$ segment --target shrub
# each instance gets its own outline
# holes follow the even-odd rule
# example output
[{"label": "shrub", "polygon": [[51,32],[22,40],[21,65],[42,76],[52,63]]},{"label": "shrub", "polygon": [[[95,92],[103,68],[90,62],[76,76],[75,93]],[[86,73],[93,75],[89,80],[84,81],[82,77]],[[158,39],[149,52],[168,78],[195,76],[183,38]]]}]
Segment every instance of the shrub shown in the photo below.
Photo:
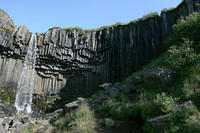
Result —
[{"label": "shrub", "polygon": [[171,96],[167,96],[165,93],[157,94],[142,93],[139,98],[139,102],[135,105],[135,111],[136,109],[138,113],[139,112],[143,120],[145,121],[150,118],[164,114],[165,114],[173,110],[176,105],[176,99],[172,98]]},{"label": "shrub", "polygon": [[173,27],[174,34],[173,37],[172,36],[169,40],[169,43],[172,45],[179,45],[183,42],[182,38],[187,38],[192,41],[194,42],[194,49],[199,51],[200,50],[199,45],[200,37],[199,39],[200,29],[200,13],[194,12],[194,13],[190,15],[185,18],[182,18],[177,21],[177,25],[176,23]]},{"label": "shrub", "polygon": [[162,94],[157,94],[155,99],[154,102],[160,109],[163,113],[167,113],[171,111],[176,107],[176,103],[175,102],[176,100],[170,96],[168,96],[164,93],[160,93]]},{"label": "shrub", "polygon": [[134,108],[133,104],[130,103],[130,102],[123,100],[111,99],[106,101],[99,107],[98,112],[109,115],[111,117],[115,119],[125,120],[129,119],[133,116],[134,112]]},{"label": "shrub", "polygon": [[71,127],[71,131],[73,132],[80,133],[93,133],[95,132],[94,127],[95,129],[95,121],[94,114],[90,109],[90,108],[86,102],[84,102],[78,109],[76,112],[72,113],[69,119],[67,126],[70,127]]},{"label": "shrub", "polygon": [[169,50],[168,49],[169,56],[167,62],[172,65],[171,66],[172,68],[176,68],[177,69],[183,66],[188,65],[194,64],[195,60],[197,59],[197,55],[195,51],[192,47],[193,45],[193,41],[188,40],[190,39],[183,38],[183,43],[180,45],[179,46],[175,45],[171,46]]},{"label": "shrub", "polygon": [[60,133],[66,132],[71,133],[95,133],[95,125],[96,127],[95,119],[93,111],[90,110],[90,108],[86,102],[83,102],[79,108],[74,112],[70,113],[67,117],[68,118],[64,117],[64,116],[56,120],[53,124],[53,125],[57,127]]},{"label": "shrub", "polygon": [[0,88],[0,99],[7,104],[9,104],[13,106],[14,106],[16,93],[16,89],[10,89],[4,88]]},{"label": "shrub", "polygon": [[57,98],[53,97],[47,95],[43,95],[43,97],[42,95],[38,101],[36,101],[36,104],[39,110],[43,111],[47,111],[47,112],[51,110],[55,105],[56,99]]},{"label": "shrub", "polygon": [[175,114],[177,115],[173,115],[165,121],[165,123],[163,127],[165,127],[166,130],[171,133],[199,133],[200,131],[200,113],[196,107],[197,106],[195,106],[191,104],[190,105],[186,105],[183,110],[177,113]]}]

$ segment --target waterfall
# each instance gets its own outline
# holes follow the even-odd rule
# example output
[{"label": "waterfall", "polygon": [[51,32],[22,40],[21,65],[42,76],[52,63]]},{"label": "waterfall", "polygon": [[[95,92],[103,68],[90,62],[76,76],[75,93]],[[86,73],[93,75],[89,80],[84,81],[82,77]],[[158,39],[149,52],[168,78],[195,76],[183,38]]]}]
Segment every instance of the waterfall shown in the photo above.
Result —
[{"label": "waterfall", "polygon": [[20,78],[18,82],[16,97],[15,102],[15,106],[18,111],[26,113],[31,113],[32,97],[32,90],[34,85],[34,81],[35,75],[34,77],[35,69],[36,56],[37,46],[37,38],[35,34],[32,34],[31,39],[30,39],[28,48],[26,56],[24,61],[22,73],[21,72]]}]

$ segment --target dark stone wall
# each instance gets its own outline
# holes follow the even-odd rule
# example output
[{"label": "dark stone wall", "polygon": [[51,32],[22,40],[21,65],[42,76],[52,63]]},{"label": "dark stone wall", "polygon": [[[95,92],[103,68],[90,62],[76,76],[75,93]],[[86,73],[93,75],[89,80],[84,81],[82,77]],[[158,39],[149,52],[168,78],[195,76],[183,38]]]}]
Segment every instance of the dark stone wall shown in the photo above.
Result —
[{"label": "dark stone wall", "polygon": [[[55,94],[60,94],[61,96],[86,95],[95,91],[99,84],[106,82],[115,82],[123,80],[132,73],[138,70],[165,51],[168,46],[165,43],[169,35],[173,35],[172,27],[180,17],[184,17],[195,11],[200,11],[200,7],[199,6],[200,0],[185,0],[174,9],[146,19],[141,19],[136,22],[131,22],[125,25],[120,25],[94,30],[88,31],[77,29],[71,29],[51,28],[46,33],[37,33],[38,47],[38,52],[36,68],[37,75],[36,76],[34,93],[46,93],[54,95]],[[13,55],[7,56],[3,58],[13,58],[18,56],[22,61],[25,53],[31,33],[25,27],[18,27],[12,34],[11,38],[7,40],[9,45],[1,43],[2,47],[7,49],[3,51],[12,51]],[[0,41],[6,38],[1,30],[0,35]],[[0,77],[6,77],[3,73]],[[2,50],[0,55],[3,55]],[[6,71],[4,68],[2,71]]]}]

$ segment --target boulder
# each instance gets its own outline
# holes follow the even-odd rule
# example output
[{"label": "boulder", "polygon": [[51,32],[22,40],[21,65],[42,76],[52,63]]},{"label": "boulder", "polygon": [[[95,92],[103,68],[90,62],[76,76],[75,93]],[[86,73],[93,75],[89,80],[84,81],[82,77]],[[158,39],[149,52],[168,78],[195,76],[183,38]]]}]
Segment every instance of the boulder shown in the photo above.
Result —
[{"label": "boulder", "polygon": [[144,74],[144,84],[148,86],[149,87],[153,88],[154,87],[164,87],[172,81],[174,77],[174,73],[171,71],[173,70],[160,68],[156,68],[154,69],[153,69],[145,73]]},{"label": "boulder", "polygon": [[105,83],[101,85],[99,85],[99,87],[104,89],[106,93],[109,97],[113,98],[117,97],[122,89],[121,86],[117,85],[113,85],[110,83]]},{"label": "boulder", "polygon": [[141,73],[137,73],[139,74],[133,78],[132,83],[135,85],[144,83],[144,73],[143,72],[139,72]]},{"label": "boulder", "polygon": [[81,101],[79,100],[77,100],[70,103],[66,104],[65,105],[66,111],[69,112],[76,110],[81,104]]}]

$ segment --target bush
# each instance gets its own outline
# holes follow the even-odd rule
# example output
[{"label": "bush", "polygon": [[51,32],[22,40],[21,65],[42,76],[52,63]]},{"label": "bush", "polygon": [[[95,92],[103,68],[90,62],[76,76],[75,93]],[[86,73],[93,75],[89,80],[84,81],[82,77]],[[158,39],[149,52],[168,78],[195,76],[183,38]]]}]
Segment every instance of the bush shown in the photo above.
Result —
[{"label": "bush", "polygon": [[180,112],[176,113],[176,115],[173,115],[165,121],[165,123],[163,127],[165,127],[165,131],[166,130],[171,133],[199,133],[200,131],[200,113],[196,107],[196,106],[193,105],[192,104],[185,106],[183,110]]},{"label": "bush", "polygon": [[176,100],[170,96],[168,96],[164,93],[160,93],[162,94],[157,94],[155,99],[154,102],[160,109],[163,113],[168,113],[173,110],[174,110],[176,106],[176,101],[175,103]]},{"label": "bush", "polygon": [[121,98],[119,99],[111,99],[106,101],[99,107],[98,112],[109,115],[111,117],[115,119],[124,120],[130,119],[133,116],[134,112],[134,108],[133,104],[128,101],[124,100],[121,100]]},{"label": "bush", "polygon": [[4,88],[0,88],[0,98],[5,104],[9,104],[13,106],[14,106],[16,93],[16,89],[10,89]]},{"label": "bush", "polygon": [[185,18],[182,18],[177,21],[177,25],[176,23],[173,27],[173,30],[175,35],[169,39],[169,43],[172,45],[179,45],[183,42],[182,38],[187,38],[192,41],[194,42],[194,46],[193,48],[198,51],[200,50],[199,46],[200,36],[199,38],[200,30],[200,13],[194,12],[194,13],[190,15]]},{"label": "bush", "polygon": [[140,95],[139,102],[136,104],[135,109],[136,110],[139,112],[143,120],[145,121],[150,118],[164,114],[165,114],[172,111],[175,108],[176,104],[176,99],[172,98],[171,96],[167,96],[165,93],[157,94],[148,94],[144,93]]},{"label": "bush", "polygon": [[94,114],[90,109],[90,108],[86,102],[84,102],[78,109],[75,113],[71,114],[71,115],[68,122],[67,126],[70,127],[71,127],[71,131],[73,132],[80,133],[93,133],[95,132],[94,127],[95,129],[95,121]]},{"label": "bush", "polygon": [[78,133],[95,133],[95,125],[96,127],[95,119],[93,111],[90,110],[90,108],[86,102],[83,102],[79,108],[74,112],[70,113],[67,117],[68,118],[62,117],[60,118],[54,122],[54,126],[56,126],[59,130],[59,132]]},{"label": "bush", "polygon": [[186,65],[189,65],[194,64],[194,63],[198,56],[195,51],[192,47],[193,45],[193,41],[188,40],[190,39],[183,38],[183,43],[180,45],[179,46],[175,45],[171,46],[169,50],[168,49],[169,56],[167,61],[170,65],[171,63],[171,67],[177,69]]}]

